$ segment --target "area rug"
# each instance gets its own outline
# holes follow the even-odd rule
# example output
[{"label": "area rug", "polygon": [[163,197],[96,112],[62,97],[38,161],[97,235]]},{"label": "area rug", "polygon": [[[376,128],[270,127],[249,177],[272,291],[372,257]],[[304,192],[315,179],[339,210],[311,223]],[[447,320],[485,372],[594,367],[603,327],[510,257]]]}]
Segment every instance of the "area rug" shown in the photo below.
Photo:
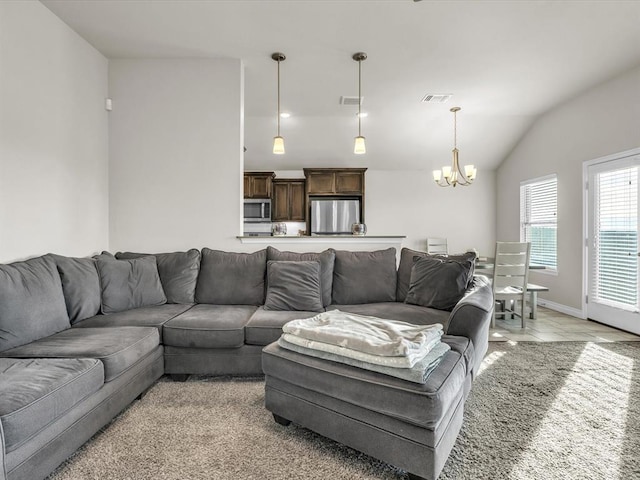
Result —
[{"label": "area rug", "polygon": [[[440,479],[640,479],[640,345],[629,343],[517,343],[492,343],[465,407],[464,425]],[[243,379],[195,377],[182,384],[163,378],[139,401],[135,402],[51,475],[51,480],[105,479],[147,479],[404,479],[407,473],[294,425],[283,427],[275,423],[264,407],[264,383],[262,379]]]}]

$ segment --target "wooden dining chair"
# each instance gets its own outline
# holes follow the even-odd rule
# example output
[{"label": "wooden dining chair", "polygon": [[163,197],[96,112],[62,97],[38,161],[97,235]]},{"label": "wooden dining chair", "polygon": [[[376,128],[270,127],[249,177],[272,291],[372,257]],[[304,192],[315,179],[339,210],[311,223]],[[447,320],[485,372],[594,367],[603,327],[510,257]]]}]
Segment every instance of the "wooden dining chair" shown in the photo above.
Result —
[{"label": "wooden dining chair", "polygon": [[427,237],[427,253],[432,254],[442,254],[446,255],[448,252],[447,239],[445,238]]},{"label": "wooden dining chair", "polygon": [[[496,316],[516,315],[520,317],[522,328],[526,327],[526,304],[528,275],[530,256],[530,242],[496,242],[493,278],[493,285],[494,301],[504,303],[504,308],[500,310],[494,308],[494,314],[491,327],[495,327]],[[516,312],[516,307],[519,303],[520,308]]]}]

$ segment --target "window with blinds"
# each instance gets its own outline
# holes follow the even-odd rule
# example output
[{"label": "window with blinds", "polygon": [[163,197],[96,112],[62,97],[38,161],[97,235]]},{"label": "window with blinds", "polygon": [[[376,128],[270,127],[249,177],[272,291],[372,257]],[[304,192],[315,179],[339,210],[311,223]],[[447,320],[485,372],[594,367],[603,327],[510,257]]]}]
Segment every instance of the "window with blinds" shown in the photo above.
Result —
[{"label": "window with blinds", "polygon": [[638,228],[638,167],[635,166],[596,173],[593,178],[594,201],[593,249],[591,277],[591,296],[598,302],[616,307],[634,310],[638,302],[637,276]]},{"label": "window with blinds", "polygon": [[544,265],[548,270],[557,271],[557,177],[555,174],[550,176],[520,183],[520,241],[531,243],[530,263]]}]

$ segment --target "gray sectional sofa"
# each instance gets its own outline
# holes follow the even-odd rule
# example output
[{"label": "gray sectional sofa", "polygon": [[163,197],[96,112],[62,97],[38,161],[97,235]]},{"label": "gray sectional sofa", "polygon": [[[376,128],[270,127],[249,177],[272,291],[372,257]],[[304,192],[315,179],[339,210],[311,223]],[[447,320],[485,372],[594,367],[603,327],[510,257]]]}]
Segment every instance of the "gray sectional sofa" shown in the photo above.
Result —
[{"label": "gray sectional sofa", "polygon": [[[263,348],[279,339],[282,325],[291,319],[315,316],[320,310],[335,309],[422,324],[443,323],[446,334],[465,338],[465,344],[474,346],[456,354],[471,379],[486,352],[493,297],[485,277],[470,277],[462,296],[449,311],[404,302],[411,288],[413,262],[426,254],[403,248],[398,269],[395,249],[372,252],[327,251],[307,254],[281,252],[271,247],[251,254],[222,252],[208,249],[150,255],[141,253],[104,253],[93,258],[71,258],[50,254],[0,267],[0,480],[35,479],[44,477],[165,373],[180,381],[190,374],[227,375],[254,375],[263,373]],[[466,396],[471,385],[467,380],[456,387]],[[292,269],[308,272],[307,276],[288,278]]]}]

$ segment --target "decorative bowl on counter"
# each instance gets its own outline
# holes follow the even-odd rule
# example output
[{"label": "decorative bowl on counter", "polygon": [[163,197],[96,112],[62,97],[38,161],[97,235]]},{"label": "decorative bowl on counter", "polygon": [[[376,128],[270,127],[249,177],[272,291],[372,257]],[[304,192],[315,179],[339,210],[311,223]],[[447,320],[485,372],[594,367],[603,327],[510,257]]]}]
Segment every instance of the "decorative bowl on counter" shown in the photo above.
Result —
[{"label": "decorative bowl on counter", "polygon": [[367,224],[361,223],[354,223],[351,228],[352,234],[358,236],[363,236],[365,235],[367,230],[366,225]]},{"label": "decorative bowl on counter", "polygon": [[272,223],[272,235],[275,236],[285,236],[287,233],[287,227],[286,223],[282,222]]}]

